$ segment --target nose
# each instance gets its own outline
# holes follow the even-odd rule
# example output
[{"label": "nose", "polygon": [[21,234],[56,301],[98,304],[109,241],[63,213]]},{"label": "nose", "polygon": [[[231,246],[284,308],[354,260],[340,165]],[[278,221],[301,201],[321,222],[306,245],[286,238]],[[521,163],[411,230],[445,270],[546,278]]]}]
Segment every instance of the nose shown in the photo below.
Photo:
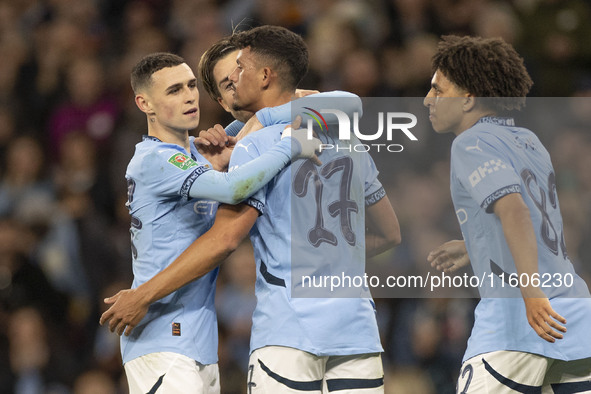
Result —
[{"label": "nose", "polygon": [[238,80],[238,78],[239,70],[237,66],[228,77],[229,81],[231,81],[234,85]]},{"label": "nose", "polygon": [[197,88],[191,88],[187,87],[184,91],[185,91],[185,100],[187,103],[191,103],[197,101],[198,101],[199,95]]},{"label": "nose", "polygon": [[432,105],[433,103],[434,93],[433,95],[432,88],[425,97],[423,101],[423,105],[426,107],[428,107]]}]

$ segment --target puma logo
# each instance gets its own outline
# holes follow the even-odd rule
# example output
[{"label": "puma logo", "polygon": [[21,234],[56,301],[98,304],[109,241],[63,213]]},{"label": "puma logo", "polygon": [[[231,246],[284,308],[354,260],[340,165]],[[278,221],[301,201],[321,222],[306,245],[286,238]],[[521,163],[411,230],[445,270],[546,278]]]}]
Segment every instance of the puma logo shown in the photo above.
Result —
[{"label": "puma logo", "polygon": [[247,145],[241,144],[243,143],[238,143],[236,146],[237,148],[240,147],[244,148],[248,153],[248,147],[253,144],[251,143],[250,143]]},{"label": "puma logo", "polygon": [[480,140],[478,138],[476,144],[477,145],[471,146],[467,146],[465,150],[468,151],[475,150],[481,152],[482,152],[482,150],[478,145]]}]

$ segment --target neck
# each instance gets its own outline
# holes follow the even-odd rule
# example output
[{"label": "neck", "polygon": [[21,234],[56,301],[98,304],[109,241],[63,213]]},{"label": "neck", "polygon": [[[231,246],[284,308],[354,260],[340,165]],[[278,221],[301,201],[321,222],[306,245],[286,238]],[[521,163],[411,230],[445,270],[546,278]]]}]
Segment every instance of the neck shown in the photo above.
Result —
[{"label": "neck", "polygon": [[185,149],[190,154],[190,150],[189,135],[188,130],[180,130],[167,127],[159,123],[157,119],[152,123],[148,117],[148,135],[155,137],[164,142],[179,145]]},{"label": "neck", "polygon": [[292,97],[295,93],[292,91],[279,91],[265,90],[262,95],[260,99],[254,105],[254,112],[262,109],[268,107],[273,107],[281,105],[290,102]]},{"label": "neck", "polygon": [[477,123],[480,118],[487,116],[496,116],[495,111],[487,110],[472,110],[465,115],[459,127],[459,131],[454,134],[457,136],[473,126]]}]

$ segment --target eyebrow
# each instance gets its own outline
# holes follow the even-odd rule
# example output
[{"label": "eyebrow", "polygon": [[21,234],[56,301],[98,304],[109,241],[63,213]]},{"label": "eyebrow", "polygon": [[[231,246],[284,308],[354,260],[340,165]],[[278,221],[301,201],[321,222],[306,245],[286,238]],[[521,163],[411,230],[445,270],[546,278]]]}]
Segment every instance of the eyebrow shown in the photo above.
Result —
[{"label": "eyebrow", "polygon": [[433,82],[432,84],[431,82],[431,87],[435,89],[440,89],[440,87],[437,83]]},{"label": "eyebrow", "polygon": [[183,84],[181,83],[176,83],[166,88],[166,92],[169,92],[175,89],[182,88]]},{"label": "eyebrow", "polygon": [[229,79],[229,75],[227,76],[221,80],[220,81],[218,84],[218,87],[222,87],[222,85],[228,82],[230,82]]},{"label": "eyebrow", "polygon": [[[166,88],[166,92],[169,92],[175,89],[182,88],[184,84],[185,83],[175,83],[177,84],[170,85],[170,86]],[[196,83],[196,78],[193,78],[187,82],[187,84]]]}]

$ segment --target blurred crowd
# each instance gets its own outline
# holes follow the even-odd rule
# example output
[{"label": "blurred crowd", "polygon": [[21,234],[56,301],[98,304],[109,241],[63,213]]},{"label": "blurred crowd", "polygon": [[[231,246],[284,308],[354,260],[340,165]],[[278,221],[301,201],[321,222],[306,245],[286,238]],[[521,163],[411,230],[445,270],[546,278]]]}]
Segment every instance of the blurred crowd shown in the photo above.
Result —
[{"label": "blurred crowd", "polygon": [[[129,81],[130,68],[145,54],[168,50],[182,55],[194,69],[202,53],[217,40],[237,29],[266,24],[281,25],[301,34],[310,47],[310,71],[301,87],[322,90],[347,90],[364,97],[425,96],[431,77],[430,61],[440,35],[453,33],[505,38],[522,54],[535,83],[531,95],[542,97],[585,97],[591,94],[591,5],[583,0],[103,0],[1,0],[0,11],[0,394],[124,394],[127,390],[119,353],[118,337],[97,323],[105,306],[101,299],[131,285],[129,217],[126,207],[125,168],[146,128],[146,116],[135,107]],[[475,298],[376,298],[384,348],[387,393],[453,393],[463,351],[471,328]],[[375,267],[391,269],[400,274],[429,271],[426,255],[445,240],[461,237],[449,195],[449,136],[438,136],[426,129],[417,143],[396,157],[375,157],[401,225],[403,245],[369,262]],[[570,258],[589,283],[591,254],[591,166],[590,101],[581,98],[572,107],[572,114],[540,120],[540,125],[552,125],[551,131],[540,136],[554,159]],[[245,393],[250,319],[254,304],[254,263],[250,246],[246,242],[221,268],[216,299],[220,329],[220,369],[223,393]],[[200,129],[231,121],[221,107],[202,93]]]}]

